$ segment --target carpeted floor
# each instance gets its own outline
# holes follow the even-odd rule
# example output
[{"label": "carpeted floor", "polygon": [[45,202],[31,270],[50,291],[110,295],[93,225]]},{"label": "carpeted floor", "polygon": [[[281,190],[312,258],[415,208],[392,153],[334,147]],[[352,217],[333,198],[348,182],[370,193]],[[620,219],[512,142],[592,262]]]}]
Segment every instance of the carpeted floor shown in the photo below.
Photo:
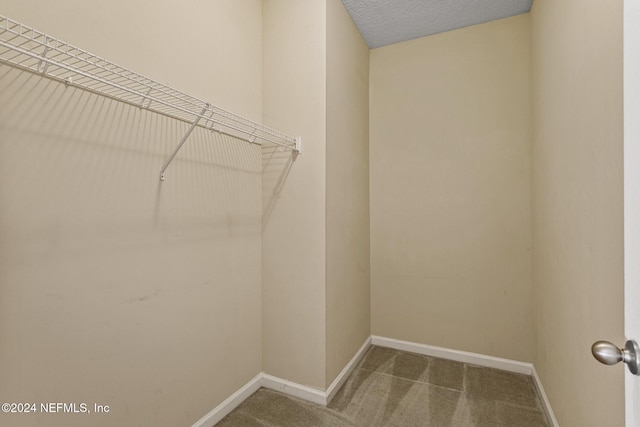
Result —
[{"label": "carpeted floor", "polygon": [[342,388],[326,408],[264,388],[256,392],[220,422],[217,426],[267,426],[290,427],[325,426],[366,426],[495,427],[499,426],[520,427],[550,427],[531,376],[523,375],[373,346],[368,352]]}]

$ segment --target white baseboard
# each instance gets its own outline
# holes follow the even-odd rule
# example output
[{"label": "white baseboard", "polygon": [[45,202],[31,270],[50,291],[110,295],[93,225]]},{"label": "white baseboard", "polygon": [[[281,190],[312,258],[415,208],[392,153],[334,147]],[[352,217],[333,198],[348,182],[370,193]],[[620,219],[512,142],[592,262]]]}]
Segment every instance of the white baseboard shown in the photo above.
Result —
[{"label": "white baseboard", "polygon": [[261,387],[274,390],[318,404],[326,406],[344,383],[367,351],[371,344],[371,337],[368,337],[360,348],[332,383],[326,391],[324,391],[276,377],[262,372],[257,375],[237,391],[192,425],[192,427],[212,427]]},{"label": "white baseboard", "polygon": [[467,363],[529,375],[531,376],[537,389],[544,408],[553,427],[558,427],[558,423],[553,411],[549,400],[545,392],[540,378],[537,373],[533,364],[474,353],[421,344],[389,338],[377,336],[372,336],[372,345],[405,351]]},{"label": "white baseboard", "polygon": [[518,361],[451,349],[389,338],[377,336],[372,336],[372,345],[391,348],[440,358],[487,367],[494,368],[521,374],[532,375],[533,364]]},{"label": "white baseboard", "polygon": [[326,406],[326,394],[324,391],[276,377],[268,374],[262,373],[262,386],[269,389],[281,392],[285,394],[300,398],[314,403]]},{"label": "white baseboard", "polygon": [[212,427],[221,420],[241,403],[245,400],[261,387],[262,383],[262,373],[260,373],[235,392],[194,424],[192,427]]},{"label": "white baseboard", "polygon": [[544,408],[548,416],[549,421],[551,422],[553,427],[559,427],[559,425],[551,406],[550,402],[545,392],[540,378],[534,366],[532,372],[532,376],[540,397],[541,397]]},{"label": "white baseboard", "polygon": [[302,385],[270,375],[263,373],[263,387],[274,390],[325,406],[328,404],[344,383],[355,368],[371,345],[371,337],[368,337],[359,349],[331,384],[325,391]]},{"label": "white baseboard", "polygon": [[326,404],[328,404],[346,381],[365,354],[371,345],[371,337],[368,337],[360,348],[340,373],[331,384],[326,391]]},{"label": "white baseboard", "polygon": [[524,374],[531,375],[537,388],[550,421],[554,427],[559,427],[556,419],[539,377],[533,364],[474,353],[455,350],[378,336],[370,336],[364,343],[328,388],[324,391],[276,377],[263,372],[257,375],[241,388],[198,421],[191,427],[212,427],[262,386],[318,404],[326,406],[339,390],[360,361],[371,345],[390,348],[436,357]]}]

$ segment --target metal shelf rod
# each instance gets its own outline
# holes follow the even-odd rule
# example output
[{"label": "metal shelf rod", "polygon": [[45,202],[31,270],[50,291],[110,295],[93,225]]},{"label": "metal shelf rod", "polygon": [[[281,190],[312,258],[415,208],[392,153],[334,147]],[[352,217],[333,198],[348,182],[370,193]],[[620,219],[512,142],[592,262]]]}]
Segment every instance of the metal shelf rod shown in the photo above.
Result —
[{"label": "metal shelf rod", "polygon": [[160,178],[164,178],[164,172],[195,128],[200,127],[249,142],[253,144],[260,144],[259,140],[280,146],[284,150],[301,151],[301,137],[295,138],[205,102],[143,76],[86,51],[0,15],[0,61],[21,69],[31,72],[143,109],[192,124],[187,132],[163,167]]},{"label": "metal shelf rod", "polygon": [[[49,78],[64,83],[80,87],[84,90],[122,102],[166,116],[176,120],[191,123],[184,118],[167,112],[152,109],[148,106],[144,107],[131,101],[105,92],[94,88],[83,87],[73,82],[49,75],[46,76]],[[219,121],[208,117],[206,119],[214,124],[208,127],[198,122],[197,126],[212,131],[248,142],[248,143],[259,144],[258,142],[215,128],[215,124],[219,123],[225,127],[244,134],[250,134],[252,133],[228,123]],[[265,135],[260,135],[258,138],[290,150],[296,145],[296,138],[286,137],[288,143],[283,143]],[[205,117],[182,108],[177,107],[175,108],[193,115],[199,118]],[[156,99],[159,103],[166,104],[166,102],[147,96],[149,103]],[[19,65],[17,67],[30,72],[34,72],[29,68]],[[134,91],[126,90],[134,95],[141,95]],[[110,83],[105,83],[108,86],[114,86]],[[47,62],[56,63],[52,59]],[[4,44],[0,40],[0,46]],[[294,140],[289,142],[289,138]]]},{"label": "metal shelf rod", "polygon": [[[114,81],[107,81],[95,75],[90,74],[76,68],[54,60],[49,58],[41,58],[42,61],[52,64],[58,67],[91,79],[126,92],[142,97],[145,95],[137,91],[120,85],[120,84]],[[0,46],[15,50],[24,55],[27,55],[34,58],[38,58],[38,55],[16,46],[12,46],[0,40]],[[192,114],[192,112],[176,105],[173,105],[160,99],[150,96],[149,98],[168,107],[174,108],[183,112],[190,114]]]}]

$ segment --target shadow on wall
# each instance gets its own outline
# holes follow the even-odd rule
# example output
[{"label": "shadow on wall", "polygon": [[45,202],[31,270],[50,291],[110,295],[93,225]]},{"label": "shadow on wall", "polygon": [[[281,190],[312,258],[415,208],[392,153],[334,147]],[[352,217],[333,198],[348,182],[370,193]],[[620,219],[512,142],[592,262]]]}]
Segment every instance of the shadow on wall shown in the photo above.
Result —
[{"label": "shadow on wall", "polygon": [[[108,419],[95,419],[95,425],[189,425],[237,387],[238,378],[249,378],[260,370],[261,238],[261,147],[202,129],[195,130],[167,171],[164,183],[158,177],[163,164],[190,125],[10,67],[0,64],[0,280],[0,348],[4,349],[0,369],[2,401],[50,399],[103,402],[112,406]],[[50,425],[77,426],[87,421],[62,415]]]},{"label": "shadow on wall", "polygon": [[[159,172],[163,163],[188,129],[190,125],[29,73],[4,66],[0,68],[0,126],[3,135],[0,147],[5,184],[2,195],[15,194],[21,199],[4,206],[3,210],[40,208],[42,217],[54,218],[64,216],[60,223],[71,221],[90,239],[98,221],[118,222],[118,227],[125,235],[135,235],[140,228],[165,230],[165,242],[179,240],[171,229],[177,228],[181,237],[198,240],[228,235],[260,233],[261,169],[261,148],[234,138],[198,128],[192,134],[167,170],[165,182],[159,181]],[[27,230],[41,236],[47,230],[31,227]]]},{"label": "shadow on wall", "polygon": [[265,227],[268,222],[289,174],[292,166],[296,159],[298,154],[296,151],[284,151],[278,147],[264,146],[262,152],[262,175],[263,181],[262,185],[263,197],[262,226]]}]

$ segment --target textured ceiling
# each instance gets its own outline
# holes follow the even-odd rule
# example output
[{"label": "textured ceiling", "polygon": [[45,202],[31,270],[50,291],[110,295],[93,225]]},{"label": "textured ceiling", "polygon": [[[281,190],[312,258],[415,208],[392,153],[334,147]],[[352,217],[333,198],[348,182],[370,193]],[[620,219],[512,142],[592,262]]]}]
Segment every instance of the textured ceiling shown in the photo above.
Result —
[{"label": "textured ceiling", "polygon": [[375,48],[416,38],[477,24],[529,12],[533,0],[342,0],[357,27],[370,48]]}]

